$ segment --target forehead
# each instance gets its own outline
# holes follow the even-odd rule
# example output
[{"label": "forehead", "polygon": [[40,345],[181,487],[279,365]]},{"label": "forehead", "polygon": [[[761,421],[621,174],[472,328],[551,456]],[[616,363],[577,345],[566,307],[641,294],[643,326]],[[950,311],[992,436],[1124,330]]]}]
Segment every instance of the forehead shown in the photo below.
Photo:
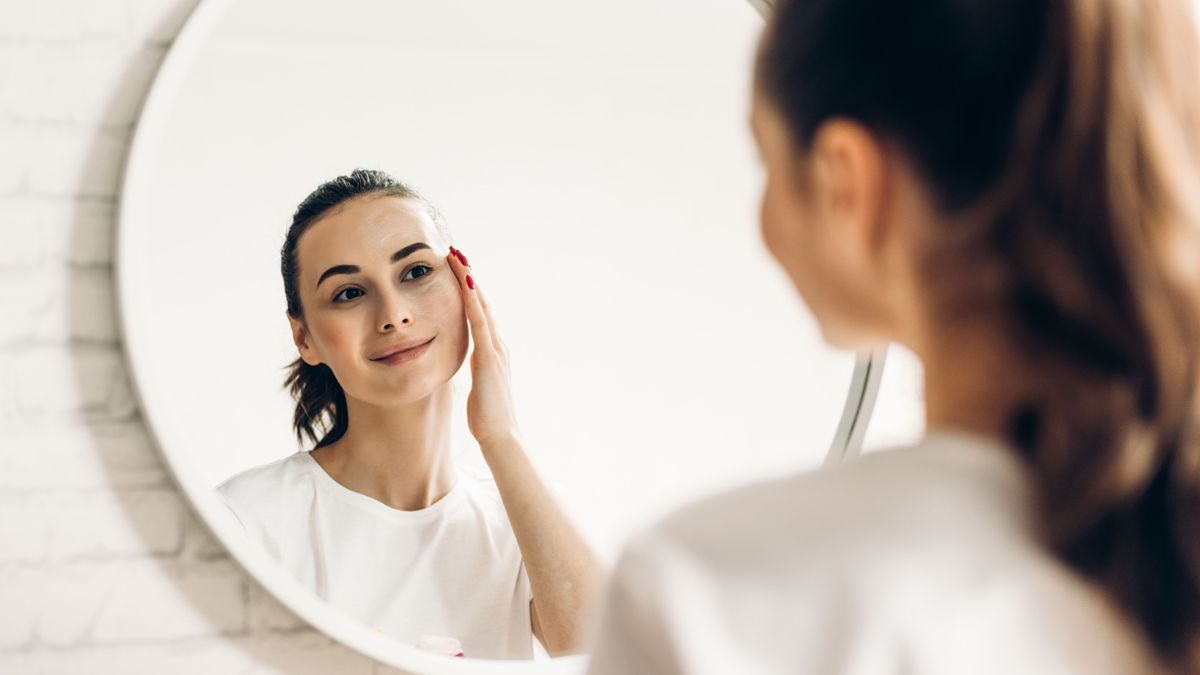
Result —
[{"label": "forehead", "polygon": [[441,239],[436,226],[425,207],[415,199],[390,196],[366,196],[352,199],[336,207],[313,224],[301,237],[297,247],[301,271],[304,276],[315,275],[333,265],[346,264],[362,266],[379,262],[386,264],[395,251],[409,244],[421,241],[437,246]]},{"label": "forehead", "polygon": [[751,98],[749,120],[755,139],[763,145],[770,146],[776,145],[789,135],[783,120],[774,104],[760,92],[755,91]]}]

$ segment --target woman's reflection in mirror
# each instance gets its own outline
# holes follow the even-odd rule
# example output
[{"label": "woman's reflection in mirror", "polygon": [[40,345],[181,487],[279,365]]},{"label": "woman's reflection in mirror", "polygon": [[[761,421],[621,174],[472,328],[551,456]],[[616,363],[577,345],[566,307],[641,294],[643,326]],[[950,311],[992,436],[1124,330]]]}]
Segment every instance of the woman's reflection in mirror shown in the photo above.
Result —
[{"label": "woman's reflection in mirror", "polygon": [[[511,399],[508,352],[495,327],[481,281],[464,253],[455,249],[443,218],[417,191],[379,171],[357,170],[321,185],[297,207],[280,255],[287,318],[299,356],[288,368],[285,383],[295,398],[294,428],[299,440],[314,447],[232,476],[217,491],[251,537],[303,583],[333,605],[375,629],[411,645],[459,645],[467,657],[532,658],[535,636],[552,656],[573,652],[602,564],[553,499],[525,454]],[[472,388],[467,403],[467,422],[491,472],[479,472],[457,462],[450,448],[454,377],[471,349]]]}]

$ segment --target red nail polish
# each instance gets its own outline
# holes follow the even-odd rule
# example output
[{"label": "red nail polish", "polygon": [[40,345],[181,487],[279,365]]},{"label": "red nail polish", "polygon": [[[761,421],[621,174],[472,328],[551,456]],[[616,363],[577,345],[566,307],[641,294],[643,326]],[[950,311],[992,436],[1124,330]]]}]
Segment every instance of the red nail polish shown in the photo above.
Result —
[{"label": "red nail polish", "polygon": [[461,251],[455,250],[455,254],[464,266],[469,267],[469,263],[466,257]]},{"label": "red nail polish", "polygon": [[466,277],[466,279],[469,289],[470,289],[474,290],[475,286],[472,276],[468,274]]}]

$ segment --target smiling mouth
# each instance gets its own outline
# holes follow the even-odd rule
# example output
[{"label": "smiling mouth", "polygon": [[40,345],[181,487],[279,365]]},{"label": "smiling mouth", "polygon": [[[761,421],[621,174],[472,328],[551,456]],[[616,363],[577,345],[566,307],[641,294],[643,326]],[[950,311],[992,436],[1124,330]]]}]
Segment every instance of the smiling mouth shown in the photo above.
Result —
[{"label": "smiling mouth", "polygon": [[402,350],[381,358],[371,359],[373,362],[392,365],[403,363],[418,357],[428,348],[435,338],[431,339],[419,345]]}]

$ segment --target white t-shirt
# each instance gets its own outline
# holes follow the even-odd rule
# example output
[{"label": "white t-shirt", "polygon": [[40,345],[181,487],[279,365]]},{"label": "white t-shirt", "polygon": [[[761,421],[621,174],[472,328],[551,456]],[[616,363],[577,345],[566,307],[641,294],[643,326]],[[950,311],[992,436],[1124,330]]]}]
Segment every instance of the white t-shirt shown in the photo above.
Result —
[{"label": "white t-shirt", "polygon": [[520,659],[533,658],[530,606],[532,594],[520,552],[493,478],[459,468],[456,486],[436,503],[417,511],[401,511],[337,483],[306,451],[242,472],[220,484],[216,490],[252,538],[301,582],[325,600],[370,627],[412,645],[427,634],[458,639],[467,657]]},{"label": "white t-shirt", "polygon": [[829,675],[1124,674],[1140,672],[1140,634],[1115,615],[1097,593],[1035,543],[1031,481],[1014,453],[997,441],[958,430],[936,430],[915,445],[869,454],[844,464],[737,489],[684,508],[630,540],[617,563],[598,621],[588,639],[594,646],[590,675],[776,673]]}]

